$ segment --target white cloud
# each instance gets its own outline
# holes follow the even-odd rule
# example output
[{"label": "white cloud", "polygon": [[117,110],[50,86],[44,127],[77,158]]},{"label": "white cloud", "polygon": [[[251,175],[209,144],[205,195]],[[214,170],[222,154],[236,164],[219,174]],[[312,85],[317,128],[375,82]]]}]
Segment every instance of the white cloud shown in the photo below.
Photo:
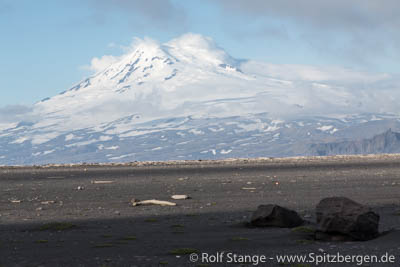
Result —
[{"label": "white cloud", "polygon": [[99,58],[96,57],[91,60],[91,64],[82,67],[83,69],[91,71],[95,73],[99,72],[105,69],[114,63],[118,61],[118,57],[112,56],[110,55],[106,55]]},{"label": "white cloud", "polygon": [[139,47],[137,46],[144,46],[148,48],[151,47],[159,47],[159,42],[146,36],[144,39],[134,37],[132,41],[128,46],[118,45],[112,41],[107,47],[117,48],[121,49],[124,54],[121,56],[105,55],[101,57],[95,57],[91,59],[90,65],[85,65],[80,67],[81,69],[90,71],[93,73],[97,73],[102,71],[107,68],[111,65],[121,60],[125,56],[133,51]]},{"label": "white cloud", "polygon": [[33,113],[33,109],[31,106],[21,105],[9,105],[4,107],[0,107],[0,123],[11,123],[21,121],[27,122],[31,122],[37,119]]},{"label": "white cloud", "polygon": [[263,62],[251,61],[246,61],[241,66],[242,70],[257,74],[293,81],[301,81],[299,80],[307,81],[322,82],[329,81],[335,83],[349,84],[352,83],[371,83],[386,80],[391,78],[390,74],[382,73],[374,73],[358,71],[346,68],[327,66],[319,67],[310,65],[290,64],[272,64]]}]

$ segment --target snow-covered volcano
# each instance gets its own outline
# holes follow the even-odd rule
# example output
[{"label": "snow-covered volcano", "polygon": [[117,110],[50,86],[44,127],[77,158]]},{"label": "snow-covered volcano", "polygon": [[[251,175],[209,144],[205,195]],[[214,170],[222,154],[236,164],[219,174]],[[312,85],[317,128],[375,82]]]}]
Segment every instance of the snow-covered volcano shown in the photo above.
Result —
[{"label": "snow-covered volcano", "polygon": [[[54,125],[54,120],[60,121],[64,126],[72,128],[94,126],[101,122],[108,122],[126,115],[138,114],[144,120],[155,119],[176,116],[227,116],[266,112],[277,115],[300,114],[314,114],[325,115],[331,113],[343,113],[354,109],[361,99],[347,88],[325,84],[314,80],[320,78],[290,80],[270,75],[269,65],[248,61],[234,59],[210,39],[199,35],[187,34],[164,44],[160,44],[151,40],[138,40],[130,52],[120,57],[111,65],[65,92],[36,104],[35,113],[50,125]],[[317,70],[301,70],[312,75]]]},{"label": "snow-covered volcano", "polygon": [[308,153],[304,144],[351,136],[349,128],[359,124],[380,121],[382,126],[375,128],[370,134],[378,133],[388,122],[394,130],[400,100],[396,79],[386,74],[367,74],[344,69],[289,65],[277,65],[233,58],[209,38],[194,34],[187,34],[163,44],[150,40],[137,40],[129,52],[119,57],[113,57],[110,65],[70,89],[35,104],[29,120],[13,124],[0,130],[0,164],[26,164],[60,162],[96,162],[144,160],[193,159],[197,158],[293,155]]},{"label": "snow-covered volcano", "polygon": [[61,94],[43,101],[35,105],[35,111],[42,117],[50,117],[59,119],[64,122],[69,121],[73,127],[89,126],[119,118],[124,115],[137,114],[147,120],[166,116],[183,115],[182,113],[199,114],[207,109],[193,111],[191,104],[227,98],[249,97],[262,90],[262,87],[250,89],[245,87],[246,83],[255,79],[250,76],[242,73],[238,68],[239,62],[232,58],[209,39],[196,35],[189,34],[164,44],[159,44],[151,40],[138,40],[131,52],[119,58],[117,62]]}]

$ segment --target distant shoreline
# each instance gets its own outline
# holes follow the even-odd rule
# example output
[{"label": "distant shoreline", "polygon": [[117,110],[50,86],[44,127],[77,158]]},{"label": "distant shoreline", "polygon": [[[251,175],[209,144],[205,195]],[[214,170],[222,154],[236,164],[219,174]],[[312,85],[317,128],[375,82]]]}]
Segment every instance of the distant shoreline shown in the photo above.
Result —
[{"label": "distant shoreline", "polygon": [[33,168],[37,169],[60,168],[77,168],[116,167],[172,167],[177,166],[181,167],[190,166],[221,166],[257,164],[296,164],[329,163],[339,162],[342,164],[346,162],[353,163],[353,161],[365,160],[367,161],[376,162],[396,160],[400,160],[400,154],[367,154],[365,155],[346,155],[324,156],[311,156],[281,157],[269,157],[247,158],[236,158],[209,160],[181,160],[159,161],[142,161],[114,163],[77,163],[55,164],[33,165],[0,165],[0,169],[14,169]]}]

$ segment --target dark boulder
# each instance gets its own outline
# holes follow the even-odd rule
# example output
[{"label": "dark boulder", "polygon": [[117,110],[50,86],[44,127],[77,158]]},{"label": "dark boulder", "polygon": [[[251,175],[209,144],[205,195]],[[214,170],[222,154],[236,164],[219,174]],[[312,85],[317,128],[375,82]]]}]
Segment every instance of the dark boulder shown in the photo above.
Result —
[{"label": "dark boulder", "polygon": [[346,239],[363,241],[375,238],[379,235],[379,215],[373,212],[371,209],[345,197],[334,197],[330,198],[326,198],[320,201],[316,208],[317,224],[317,231],[316,238],[324,240],[333,240],[329,237],[341,237],[345,240]]},{"label": "dark boulder", "polygon": [[290,228],[299,226],[303,224],[303,219],[299,216],[297,212],[277,205],[271,204],[266,205],[260,205],[257,210],[253,214],[251,220],[251,225],[259,227],[275,227]]}]

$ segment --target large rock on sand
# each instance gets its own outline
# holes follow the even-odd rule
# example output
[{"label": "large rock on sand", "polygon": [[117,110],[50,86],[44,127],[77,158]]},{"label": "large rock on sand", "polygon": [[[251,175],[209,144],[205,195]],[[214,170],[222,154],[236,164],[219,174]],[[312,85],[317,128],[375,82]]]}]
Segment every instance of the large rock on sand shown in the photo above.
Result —
[{"label": "large rock on sand", "polygon": [[320,201],[316,208],[317,224],[317,233],[316,237],[320,236],[322,240],[330,236],[332,237],[339,236],[349,237],[349,239],[363,241],[372,239],[377,237],[379,233],[379,215],[373,212],[371,209],[345,197],[333,197],[329,198],[326,198]]},{"label": "large rock on sand", "polygon": [[303,224],[303,219],[294,211],[277,205],[271,204],[266,205],[260,205],[257,210],[253,214],[251,220],[251,225],[259,227],[275,227],[290,228],[299,226]]}]

